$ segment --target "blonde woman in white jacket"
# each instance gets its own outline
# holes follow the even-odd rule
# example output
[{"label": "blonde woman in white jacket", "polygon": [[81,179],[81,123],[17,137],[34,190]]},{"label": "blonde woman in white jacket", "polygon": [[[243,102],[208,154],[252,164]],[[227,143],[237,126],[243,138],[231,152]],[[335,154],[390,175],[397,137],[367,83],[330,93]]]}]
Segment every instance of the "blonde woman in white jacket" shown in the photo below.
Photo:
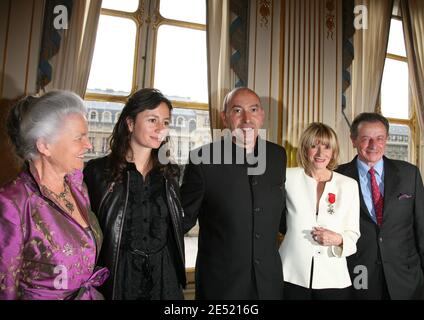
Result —
[{"label": "blonde woman in white jacket", "polygon": [[329,126],[321,123],[312,123],[306,128],[300,139],[297,158],[300,167],[287,169],[286,177],[287,209],[286,234],[279,250],[282,261],[285,285],[284,290],[286,299],[318,300],[333,299],[349,299],[352,285],[347,266],[346,257],[356,252],[356,242],[360,236],[359,225],[359,214],[360,210],[358,185],[356,181],[333,171],[337,166],[339,151],[339,147],[336,134]]}]

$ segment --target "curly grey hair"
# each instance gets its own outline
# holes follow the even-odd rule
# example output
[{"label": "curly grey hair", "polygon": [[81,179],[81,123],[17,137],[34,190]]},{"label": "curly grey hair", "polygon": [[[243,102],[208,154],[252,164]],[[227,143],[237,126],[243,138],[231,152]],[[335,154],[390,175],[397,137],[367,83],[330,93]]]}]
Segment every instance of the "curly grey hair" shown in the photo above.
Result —
[{"label": "curly grey hair", "polygon": [[19,101],[12,109],[7,120],[7,132],[18,156],[25,160],[30,160],[38,157],[38,153],[36,144],[39,139],[42,138],[49,142],[53,142],[57,139],[59,130],[68,115],[75,114],[80,114],[85,117],[87,112],[87,109],[82,100],[77,94],[67,91],[52,91],[40,97],[28,96]]}]

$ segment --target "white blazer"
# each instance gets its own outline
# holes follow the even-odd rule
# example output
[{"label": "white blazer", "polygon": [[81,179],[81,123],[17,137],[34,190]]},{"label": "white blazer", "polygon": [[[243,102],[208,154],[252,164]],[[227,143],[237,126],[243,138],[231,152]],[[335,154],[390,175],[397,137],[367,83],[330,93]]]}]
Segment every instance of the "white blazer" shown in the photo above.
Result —
[{"label": "white blazer", "polygon": [[[314,262],[312,289],[338,288],[344,288],[352,285],[347,266],[346,257],[356,252],[356,242],[360,236],[359,221],[360,207],[358,185],[355,180],[333,171],[331,180],[327,182],[319,202],[318,214],[316,217],[317,189],[317,181],[306,174],[303,168],[288,168],[286,176],[287,231],[279,250],[282,261],[283,272],[285,281],[304,287],[309,288],[311,272],[312,257]],[[311,233],[314,226],[320,226],[341,234],[343,238],[343,243],[342,247],[330,246],[322,246],[313,240]],[[330,213],[329,193],[335,194],[334,212]]]}]

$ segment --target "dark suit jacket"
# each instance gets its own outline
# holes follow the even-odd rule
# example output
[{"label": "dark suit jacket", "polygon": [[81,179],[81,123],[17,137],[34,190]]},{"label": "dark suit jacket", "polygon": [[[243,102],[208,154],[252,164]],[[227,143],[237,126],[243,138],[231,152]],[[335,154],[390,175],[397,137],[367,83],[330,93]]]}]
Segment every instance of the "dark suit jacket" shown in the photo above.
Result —
[{"label": "dark suit jacket", "polygon": [[355,277],[362,273],[354,271],[355,267],[361,265],[366,267],[368,271],[368,290],[353,290],[357,299],[379,299],[379,285],[380,287],[378,272],[383,269],[388,291],[392,299],[422,299],[424,295],[424,279],[423,275],[424,265],[424,196],[423,182],[420,173],[417,167],[406,162],[388,159],[384,156],[384,205],[382,226],[378,227],[371,218],[363,198],[360,186],[356,156],[353,161],[340,166],[337,171],[357,180],[359,185],[361,206],[360,223],[361,236],[357,243],[357,253],[348,258],[348,265],[352,280],[355,285]]},{"label": "dark suit jacket", "polygon": [[[266,169],[263,175],[248,176],[246,164],[193,164],[192,161],[186,166],[181,193],[185,216],[183,220],[186,232],[193,227],[198,219],[199,227],[198,253],[196,263],[196,299],[281,299],[283,295],[283,278],[281,260],[278,252],[277,237],[282,216],[285,211],[285,178],[286,156],[284,148],[275,144],[261,140],[266,144],[266,153],[260,153],[262,157],[266,154]],[[210,150],[212,159],[215,147],[223,147],[223,140],[202,147],[191,153],[205,155]],[[230,142],[233,156],[236,149],[240,149]]]}]

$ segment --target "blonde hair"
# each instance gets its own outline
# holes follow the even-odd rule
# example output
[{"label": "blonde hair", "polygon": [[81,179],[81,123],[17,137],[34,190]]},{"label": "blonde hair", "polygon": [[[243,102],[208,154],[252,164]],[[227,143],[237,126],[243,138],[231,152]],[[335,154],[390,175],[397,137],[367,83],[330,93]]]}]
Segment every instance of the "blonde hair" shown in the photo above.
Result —
[{"label": "blonde hair", "polygon": [[320,144],[325,145],[330,147],[333,151],[331,160],[327,166],[327,169],[332,170],[336,169],[338,165],[339,157],[339,145],[336,133],[334,131],[332,128],[322,123],[314,122],[309,125],[303,132],[300,138],[299,145],[297,152],[297,161],[298,165],[307,170],[310,168],[310,162],[308,156],[308,151],[313,145]]}]

